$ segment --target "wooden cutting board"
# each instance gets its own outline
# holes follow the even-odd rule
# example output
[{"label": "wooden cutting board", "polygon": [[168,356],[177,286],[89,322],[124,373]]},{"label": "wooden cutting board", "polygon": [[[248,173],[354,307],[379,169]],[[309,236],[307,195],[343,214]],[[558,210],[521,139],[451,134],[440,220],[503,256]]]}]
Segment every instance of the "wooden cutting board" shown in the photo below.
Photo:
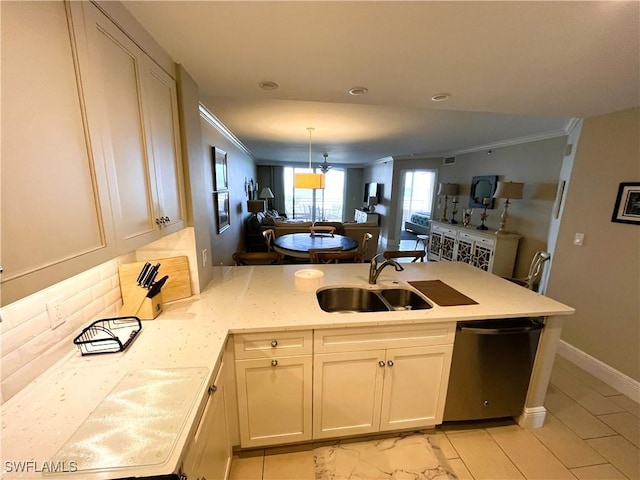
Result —
[{"label": "wooden cutting board", "polygon": [[427,281],[409,281],[408,283],[418,290],[430,299],[440,306],[448,306],[471,305],[479,303],[461,293],[440,280],[431,280]]},{"label": "wooden cutting board", "polygon": [[[169,276],[168,280],[162,288],[162,294],[163,302],[168,302],[192,296],[188,257],[186,256],[178,256],[166,258],[147,260],[153,265],[160,263],[158,274],[156,277],[156,281],[160,279],[165,275]],[[131,291],[137,291],[131,288],[136,285],[137,278],[145,262],[145,261],[119,265],[119,271],[120,285],[124,303],[126,304]]]}]

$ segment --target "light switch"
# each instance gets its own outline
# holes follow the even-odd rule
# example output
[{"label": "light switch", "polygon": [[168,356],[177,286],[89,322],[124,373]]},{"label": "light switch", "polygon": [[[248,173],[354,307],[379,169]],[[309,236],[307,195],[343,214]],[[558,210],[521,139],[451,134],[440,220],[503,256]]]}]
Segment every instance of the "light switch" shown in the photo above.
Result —
[{"label": "light switch", "polygon": [[578,246],[582,246],[584,241],[584,234],[582,233],[576,233],[574,236],[573,245]]}]

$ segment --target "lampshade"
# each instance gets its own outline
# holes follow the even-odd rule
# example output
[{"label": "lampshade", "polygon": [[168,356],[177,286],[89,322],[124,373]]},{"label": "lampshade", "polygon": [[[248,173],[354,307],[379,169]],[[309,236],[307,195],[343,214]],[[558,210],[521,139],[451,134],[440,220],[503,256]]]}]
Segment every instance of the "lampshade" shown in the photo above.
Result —
[{"label": "lampshade", "polygon": [[248,201],[247,202],[247,207],[249,212],[255,213],[264,212],[265,210],[265,201],[263,200],[250,200]]},{"label": "lampshade", "polygon": [[506,182],[498,181],[496,190],[492,198],[520,199],[522,199],[524,183],[512,182]]},{"label": "lampshade", "polygon": [[274,198],[274,194],[273,193],[269,187],[263,187],[259,195],[259,198],[262,199],[270,199]]},{"label": "lampshade", "polygon": [[458,195],[459,190],[459,186],[458,184],[448,183],[440,183],[437,195],[442,195],[451,196]]},{"label": "lampshade", "polygon": [[299,173],[295,175],[294,184],[295,188],[310,189],[325,189],[325,177],[323,174],[313,173]]},{"label": "lampshade", "polygon": [[[294,176],[294,187],[304,189],[325,189],[325,181],[324,174],[318,173],[296,173]],[[313,127],[308,127],[309,135],[309,170],[312,170],[311,159],[311,136],[314,129]]]}]

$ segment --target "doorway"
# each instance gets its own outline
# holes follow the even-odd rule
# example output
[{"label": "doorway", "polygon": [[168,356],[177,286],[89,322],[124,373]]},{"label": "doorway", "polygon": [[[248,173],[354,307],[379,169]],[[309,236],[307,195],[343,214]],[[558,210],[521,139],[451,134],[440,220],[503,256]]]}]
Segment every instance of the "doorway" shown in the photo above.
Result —
[{"label": "doorway", "polygon": [[416,234],[426,232],[412,230],[410,231],[405,229],[406,222],[410,222],[411,216],[415,213],[427,214],[430,218],[433,207],[437,174],[437,170],[416,169],[402,171],[402,190],[403,194],[402,205],[400,231],[400,249],[414,249],[416,245]]}]

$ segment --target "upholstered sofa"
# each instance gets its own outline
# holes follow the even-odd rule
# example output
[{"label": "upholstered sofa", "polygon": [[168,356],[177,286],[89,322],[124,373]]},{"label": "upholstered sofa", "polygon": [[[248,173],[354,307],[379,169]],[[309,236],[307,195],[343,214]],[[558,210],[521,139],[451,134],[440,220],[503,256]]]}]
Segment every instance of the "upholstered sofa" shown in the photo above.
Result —
[{"label": "upholstered sofa", "polygon": [[[367,246],[367,249],[363,256],[364,261],[368,261],[376,255],[380,232],[380,227],[375,223],[337,222],[316,222],[315,225],[319,225],[334,226],[336,234],[348,236],[358,241],[359,246],[363,239],[366,233],[371,233],[372,237]],[[247,232],[254,230],[254,237],[256,233],[254,229],[258,226],[256,221],[259,221],[259,234],[262,238],[261,232],[270,228],[274,230],[276,238],[283,235],[294,233],[303,233],[310,232],[310,228],[313,224],[307,221],[288,220],[281,218],[268,217],[264,215],[257,214],[256,218],[254,218],[251,225],[247,224]],[[259,241],[256,237],[253,241]],[[264,239],[260,240],[264,245]]]},{"label": "upholstered sofa", "polygon": [[429,234],[430,222],[430,214],[420,212],[416,212],[411,214],[409,221],[405,221],[404,229],[411,231],[417,234]]}]

